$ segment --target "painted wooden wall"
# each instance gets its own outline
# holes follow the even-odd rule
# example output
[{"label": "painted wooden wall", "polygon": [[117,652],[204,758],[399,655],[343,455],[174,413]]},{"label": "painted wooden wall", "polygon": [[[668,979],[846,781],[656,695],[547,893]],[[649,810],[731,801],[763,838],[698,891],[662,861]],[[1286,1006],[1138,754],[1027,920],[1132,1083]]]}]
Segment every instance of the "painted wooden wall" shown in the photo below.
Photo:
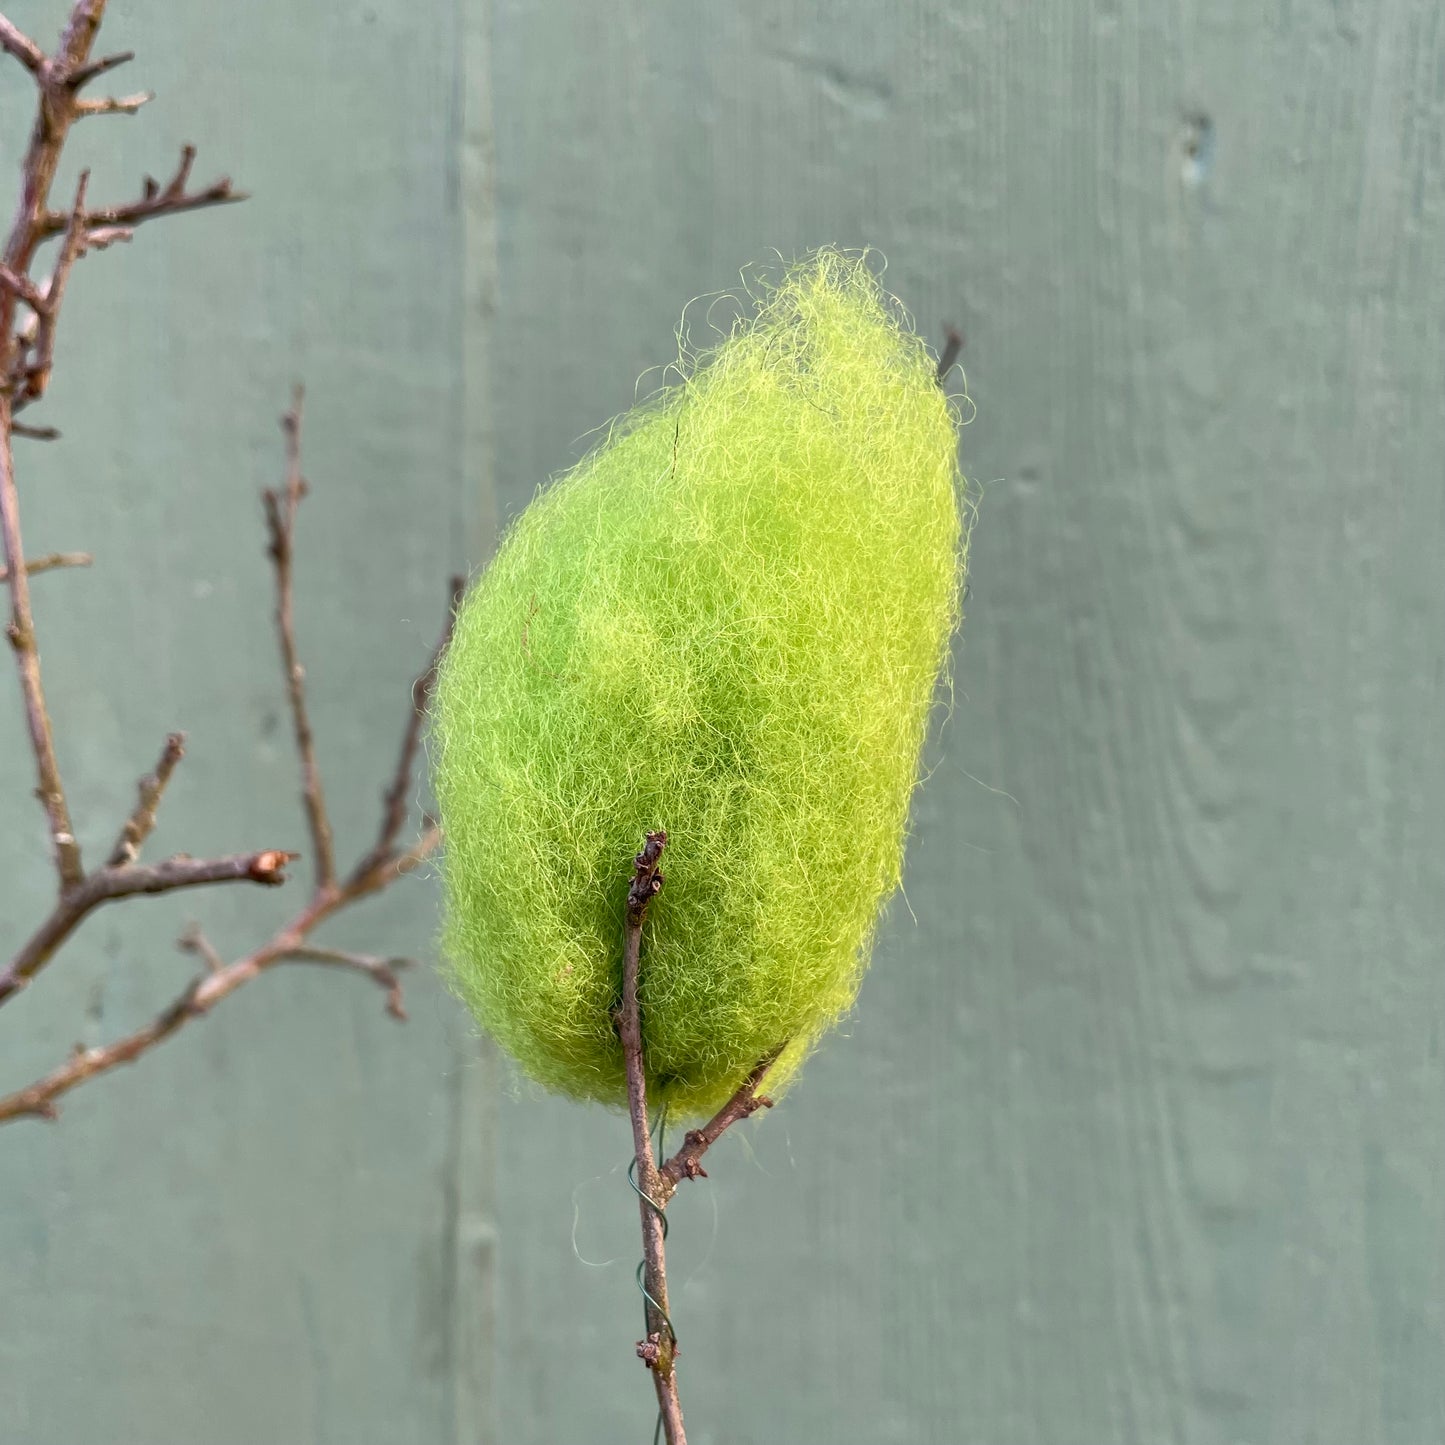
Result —
[{"label": "painted wooden wall", "polygon": [[[675,1302],[694,1440],[1025,1445],[1421,1445],[1445,1438],[1445,773],[1436,746],[1445,700],[1445,19],[1432,0],[983,4],[682,5],[636,0],[298,7],[256,0],[244,20],[123,5],[111,27],[165,99],[149,116],[87,136],[101,179],[120,187],[187,134],[258,193],[245,209],[173,223],[77,281],[53,411],[65,445],[25,456],[35,546],[96,546],[101,566],[35,587],[83,826],[104,835],[167,726],[189,725],[194,748],[161,841],[194,850],[295,823],[267,634],[254,490],[274,473],[273,415],[294,372],[311,381],[313,507],[300,602],[343,828],[364,827],[392,742],[395,697],[434,624],[438,574],[465,558],[668,356],[681,307],[765,256],[825,242],[876,246],[923,329],[959,322],[978,419],[963,436],[966,469],[984,485],[956,707],[919,806],[907,877],[855,1016],[777,1113],[731,1144],[674,1209]],[[61,1126],[0,1131],[0,1407],[14,1439],[623,1442],[648,1439],[624,1122],[511,1085],[436,989],[414,984],[414,1024],[395,1030],[359,983],[273,978],[126,1076],[76,1096]],[[92,923],[72,957],[4,1015],[3,1081],[27,1078],[85,1029],[119,1029],[182,975],[165,942],[193,910],[232,942],[273,900],[225,894]],[[13,707],[4,746],[3,917],[28,916],[45,886]],[[348,940],[417,945],[432,929],[433,896],[422,882],[355,921]],[[49,0],[6,9],[28,25]]]},{"label": "painted wooden wall", "polygon": [[[966,469],[984,485],[955,713],[919,808],[907,879],[850,1029],[813,1061],[796,1093],[677,1207],[672,1236],[686,1283],[674,1293],[690,1416],[705,1440],[1031,1445],[1422,1444],[1445,1439],[1445,576],[1445,13],[1433,0],[963,4],[955,0],[715,5],[496,1],[493,37],[499,267],[497,480],[504,511],[578,451],[572,439],[627,402],[640,371],[663,359],[683,300],[728,285],[742,263],[828,241],[881,248],[891,284],[927,330],[958,321],[978,417],[962,438]],[[528,1100],[499,1106],[500,1434],[507,1441],[644,1441],[649,1420],[642,1381],[618,1381],[638,1310],[617,1316],[635,1254],[620,1127],[561,1105]]]}]

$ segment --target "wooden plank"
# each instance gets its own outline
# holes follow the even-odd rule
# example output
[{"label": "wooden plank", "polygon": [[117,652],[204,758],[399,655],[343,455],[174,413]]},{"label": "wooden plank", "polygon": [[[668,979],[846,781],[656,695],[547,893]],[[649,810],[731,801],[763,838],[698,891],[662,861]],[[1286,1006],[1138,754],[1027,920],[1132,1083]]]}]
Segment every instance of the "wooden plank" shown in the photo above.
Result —
[{"label": "wooden plank", "polygon": [[[928,332],[960,321],[978,420],[963,437],[967,468],[986,485],[954,711],[919,809],[907,880],[852,1026],[673,1220],[685,1403],[700,1438],[940,1442],[1417,1441],[1445,1436],[1445,1118],[1441,758],[1445,341],[1445,31],[1429,0],[1359,3],[892,4],[694,6],[497,1],[493,68],[498,141],[498,477],[505,511],[581,452],[584,433],[629,403],[638,374],[668,360],[682,302],[732,284],[739,266],[824,242],[881,247],[891,283]],[[501,1107],[498,1412],[508,1441],[645,1439],[650,1395],[630,1353],[638,1322],[625,1121],[523,1095]]]}]

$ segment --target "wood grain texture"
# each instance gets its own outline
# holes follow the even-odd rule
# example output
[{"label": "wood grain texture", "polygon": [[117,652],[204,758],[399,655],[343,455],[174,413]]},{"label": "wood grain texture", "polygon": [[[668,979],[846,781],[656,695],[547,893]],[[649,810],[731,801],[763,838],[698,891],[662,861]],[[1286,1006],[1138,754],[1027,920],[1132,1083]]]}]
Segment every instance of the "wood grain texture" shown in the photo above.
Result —
[{"label": "wood grain texture", "polygon": [[[504,513],[585,447],[584,433],[631,402],[635,377],[668,359],[682,302],[732,284],[739,266],[825,242],[881,247],[890,283],[929,333],[958,321],[978,420],[963,437],[967,470],[985,485],[954,711],[919,806],[906,881],[851,1027],[813,1060],[799,1089],[675,1205],[670,1254],[691,1432],[718,1445],[768,1440],[1053,1445],[1262,1442],[1405,1445],[1445,1437],[1445,769],[1436,746],[1445,709],[1445,267],[1445,23],[1432,0],[989,4],[679,5],[495,0],[492,38],[498,186],[497,463]],[[625,1120],[522,1092],[500,1111],[499,1438],[608,1444],[647,1438],[650,1394],[630,1352],[640,1324]]]},{"label": "wood grain texture", "polygon": [[[188,730],[188,755],[170,790],[153,850],[224,851],[252,838],[305,847],[275,642],[259,490],[280,478],[279,416],[299,375],[309,383],[306,468],[315,488],[298,525],[296,610],[319,750],[343,863],[370,844],[407,711],[410,680],[432,646],[446,603],[446,577],[479,554],[484,472],[467,456],[461,274],[486,192],[459,193],[463,130],[486,125],[466,87],[452,8],[381,3],[310,7],[260,0],[224,17],[220,7],[137,7],[116,2],[104,33],[107,49],[135,48],[125,84],[160,92],[138,119],[85,121],[69,161],[92,165],[92,196],[122,200],[194,139],[198,176],[230,171],[254,196],[242,207],[165,222],[80,267],[68,292],[54,384],[44,412],[65,434],[55,446],[18,443],[28,538],[84,538],[95,567],[38,580],[37,621],[78,830],[94,851],[108,844],[168,729]],[[487,1201],[491,1082],[464,1022],[428,971],[408,980],[409,1025],[391,1023],[366,981],[297,969],[265,979],[141,1063],[68,1098],[58,1126],[15,1125],[0,1140],[0,1437],[20,1445],[106,1440],[160,1445],[480,1440],[478,1390],[487,1395],[490,1241]],[[18,1086],[62,1058],[73,1042],[109,1039],[153,1014],[195,967],[172,946],[186,918],[200,917],[219,948],[241,950],[300,901],[299,897],[193,895],[98,916],[4,1020],[3,1087]],[[17,934],[44,911],[50,887],[13,684],[0,687],[0,918]],[[433,884],[420,876],[336,925],[327,941],[381,953],[427,953],[436,927]],[[17,66],[0,74],[0,157],[11,176],[32,101]],[[61,0],[9,0],[7,15],[49,43],[64,17]]]}]

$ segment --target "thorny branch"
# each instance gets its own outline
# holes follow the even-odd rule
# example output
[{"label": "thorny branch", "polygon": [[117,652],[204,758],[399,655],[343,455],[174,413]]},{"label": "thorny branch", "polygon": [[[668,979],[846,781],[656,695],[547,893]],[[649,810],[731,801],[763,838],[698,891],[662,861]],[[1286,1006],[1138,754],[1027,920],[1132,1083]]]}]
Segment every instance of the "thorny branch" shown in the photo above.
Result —
[{"label": "thorny branch", "polygon": [[[95,908],[120,899],[221,882],[281,883],[294,853],[274,848],[204,860],[179,854],[152,865],[138,861],[169,782],[185,752],[182,734],[169,735],[154,771],[139,782],[136,802],[103,866],[87,871],[73,830],[46,702],[28,584],[30,575],[55,568],[90,564],[88,553],[58,553],[26,559],[11,441],[16,434],[50,441],[59,435],[53,428],[20,424],[14,414],[44,397],[54,363],[59,313],[74,266],[85,254],[131,238],[133,227],[146,221],[244,198],[225,177],[201,189],[190,189],[195,149],[185,145],[176,169],[164,186],[148,177],[138,200],[100,208],[88,203],[89,175],[82,171],[72,203],[63,210],[51,208],[50,191],[71,125],[84,116],[134,113],[150,94],[88,99],[79,94],[87,84],[133,58],[131,52],[90,57],[107,0],[77,0],[53,56],[0,15],[0,46],[30,73],[38,90],[35,117],[22,166],[21,196],[0,257],[0,580],[10,592],[9,638],[16,660],[38,786],[55,862],[60,893],[50,913],[0,970],[0,1005],[27,987]],[[419,739],[419,718],[435,672],[436,658],[416,682],[399,764],[386,790],[379,837],[343,882],[338,882],[294,637],[292,602],[293,524],[306,487],[300,476],[299,395],[287,420],[287,477],[284,492],[265,494],[282,654],[302,765],[303,796],[317,861],[317,883],[306,905],[266,942],[229,965],[194,927],[181,940],[182,949],[199,955],[207,967],[151,1024],[105,1047],[81,1048],[48,1076],[0,1100],[0,1123],[23,1117],[55,1118],[59,1097],[87,1080],[138,1057],[278,962],[294,961],[341,967],[365,974],[384,989],[392,1015],[404,1017],[398,973],[405,961],[350,953],[309,943],[310,934],[328,917],[415,869],[440,842],[439,826],[429,818],[415,843],[402,845]],[[41,243],[62,237],[49,274],[36,278],[34,268]]]},{"label": "thorny branch", "polygon": [[642,851],[636,855],[628,892],[624,936],[622,1001],[613,1019],[623,1050],[635,1154],[636,1183],[643,1239],[642,1283],[646,1307],[646,1336],[636,1347],[652,1376],[667,1445],[686,1445],[676,1368],[678,1341],[670,1319],[665,1256],[665,1210],[682,1178],[706,1177],[700,1158],[729,1127],[773,1102],[757,1091],[781,1051],[781,1046],[760,1061],[734,1095],[702,1129],[689,1131],[679,1152],[659,1169],[653,1150],[646,1098],[646,1073],[639,990],[642,933],[650,901],[662,890],[661,858],[667,843],[666,831],[648,832]]}]

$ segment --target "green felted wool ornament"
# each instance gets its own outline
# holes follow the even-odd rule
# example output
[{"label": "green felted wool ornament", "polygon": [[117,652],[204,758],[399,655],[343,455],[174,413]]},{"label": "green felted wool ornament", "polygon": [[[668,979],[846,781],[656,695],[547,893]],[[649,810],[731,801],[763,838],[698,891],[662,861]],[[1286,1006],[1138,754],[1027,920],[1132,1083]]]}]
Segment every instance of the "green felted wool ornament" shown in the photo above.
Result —
[{"label": "green felted wool ornament", "polygon": [[965,553],[954,415],[923,344],[904,326],[861,259],[826,251],[793,270],[686,380],[613,425],[605,444],[531,503],[460,607],[433,701],[435,784],[445,831],[446,951],[453,985],[484,1027],[542,1084],[572,1096],[625,1105],[624,1059],[614,1030],[630,863],[648,829],[667,830],[666,887],[649,908],[643,944],[639,995],[650,1101],[691,1116],[720,1107],[765,1055],[786,1046],[766,1083],[774,1094],[854,999],[881,907],[899,885],[903,837],[936,684],[946,661]]}]

